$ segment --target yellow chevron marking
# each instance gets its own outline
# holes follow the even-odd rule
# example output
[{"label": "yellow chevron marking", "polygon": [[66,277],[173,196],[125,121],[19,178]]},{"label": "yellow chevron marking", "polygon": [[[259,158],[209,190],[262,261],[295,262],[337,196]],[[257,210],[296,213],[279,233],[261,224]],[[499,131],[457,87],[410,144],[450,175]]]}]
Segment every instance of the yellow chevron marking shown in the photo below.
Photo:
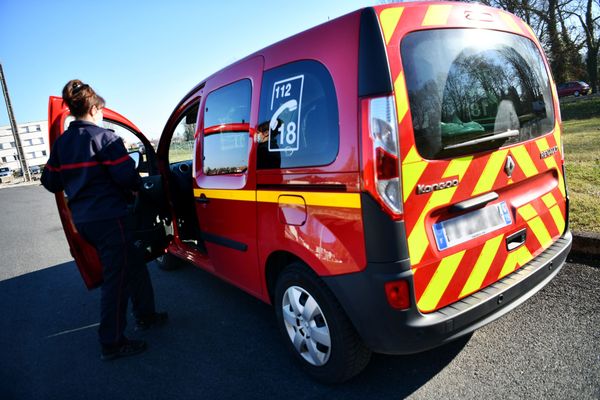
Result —
[{"label": "yellow chevron marking", "polygon": [[388,45],[389,43],[398,23],[403,12],[404,7],[398,7],[396,8],[389,8],[382,11],[380,15],[380,20],[385,39]]},{"label": "yellow chevron marking", "polygon": [[526,222],[544,249],[548,248],[552,243],[552,239],[546,227],[541,218],[538,216]]},{"label": "yellow chevron marking", "polygon": [[420,262],[429,244],[426,232],[424,220],[429,211],[441,205],[449,203],[453,196],[456,190],[456,186],[452,188],[437,191],[432,194],[428,202],[416,223],[408,238],[408,244],[411,263],[413,267]]},{"label": "yellow chevron marking", "polygon": [[[553,99],[557,99],[558,98],[557,89],[555,81],[551,78],[550,79],[550,84],[552,92],[553,98]],[[559,112],[560,114],[560,110],[556,110]]]},{"label": "yellow chevron marking", "polygon": [[[535,142],[539,150],[541,154],[541,152],[549,149],[550,147],[545,137],[539,139]],[[547,167],[551,168],[556,165],[555,162],[553,166],[552,161],[555,158],[552,156],[549,157],[545,158],[544,161],[545,162]]]},{"label": "yellow chevron marking", "polygon": [[419,162],[424,162],[424,160],[418,153],[414,144],[409,151],[403,163],[403,164],[407,164]]},{"label": "yellow chevron marking", "polygon": [[[555,139],[556,144],[560,152],[561,150],[562,152],[561,139],[561,128],[559,124],[557,123],[556,122],[553,135]],[[563,155],[561,154],[561,156],[565,156]]]},{"label": "yellow chevron marking", "polygon": [[[551,156],[544,159],[546,166],[550,169],[554,169],[557,171],[559,178],[559,189],[564,198],[566,195],[564,181],[562,174],[562,169],[558,167],[554,156]],[[540,153],[543,151],[548,150],[550,147],[545,137],[540,139],[536,140],[536,144]]]},{"label": "yellow chevron marking", "polygon": [[524,145],[521,145],[511,149],[511,152],[514,156],[517,164],[522,170],[526,176],[526,177],[530,177],[536,175],[538,171],[529,154],[529,153]]},{"label": "yellow chevron marking", "polygon": [[474,196],[486,192],[490,191],[500,171],[504,164],[508,150],[500,150],[493,153],[487,163],[478,181],[472,194]]},{"label": "yellow chevron marking", "polygon": [[406,89],[406,85],[404,77],[404,73],[402,70],[399,74],[395,81],[394,86],[396,101],[397,105],[397,109],[398,123],[402,122],[408,111],[408,98]]},{"label": "yellow chevron marking", "polygon": [[550,210],[551,215],[557,228],[559,233],[563,233],[565,226],[565,221],[559,206],[558,205],[555,196],[550,192],[543,196],[542,195],[542,199],[544,203]]},{"label": "yellow chevron marking", "polygon": [[485,278],[490,268],[504,236],[503,234],[490,239],[486,242],[474,267],[468,279],[463,288],[459,297],[463,297],[472,293],[480,289]]},{"label": "yellow chevron marking", "polygon": [[504,22],[506,26],[514,32],[523,34],[524,33],[520,26],[517,23],[517,22],[514,17],[510,14],[502,12],[499,12],[501,18]]},{"label": "yellow chevron marking", "polygon": [[423,26],[446,25],[450,13],[452,9],[452,5],[430,5],[428,9],[422,23],[422,27]]},{"label": "yellow chevron marking", "polygon": [[[426,231],[425,222],[425,218],[431,210],[438,207],[449,203],[456,192],[457,186],[452,188],[436,191],[431,195],[426,205],[409,236],[408,241],[409,253],[412,266],[417,265],[421,260],[429,244]],[[451,160],[442,177],[449,177],[459,175],[459,179],[463,177],[467,170],[473,157],[471,156]]]},{"label": "yellow chevron marking", "polygon": [[463,251],[456,253],[442,259],[427,287],[418,302],[418,308],[422,311],[429,311],[434,310],[449,284],[457,269],[466,251],[465,249]]},{"label": "yellow chevron marking", "polygon": [[535,33],[531,27],[526,23],[523,22],[523,24],[528,32],[529,32],[532,37],[532,38],[537,39],[537,37]]},{"label": "yellow chevron marking", "polygon": [[275,203],[281,202],[287,204],[304,204],[314,206],[318,206],[348,208],[361,208],[360,194],[356,193],[336,193],[302,192],[263,191],[241,190],[226,190],[204,189],[194,189],[194,197],[200,197],[203,193],[207,198],[242,201],[253,201]]},{"label": "yellow chevron marking", "polygon": [[559,189],[564,199],[565,197],[566,199],[566,193],[565,184],[563,176],[562,171],[559,170],[558,176],[559,184],[558,182],[559,188]]},{"label": "yellow chevron marking", "polygon": [[534,208],[531,204],[524,205],[526,206],[521,207],[517,210],[518,212],[526,222],[538,215]]},{"label": "yellow chevron marking", "polygon": [[425,170],[427,166],[427,162],[422,159],[418,154],[414,144],[410,150],[405,160],[402,165],[403,194],[405,202],[412,193],[413,193],[416,185]]},{"label": "yellow chevron marking", "polygon": [[498,279],[503,277],[514,271],[518,266],[520,267],[530,261],[533,257],[525,245],[523,245],[517,249],[512,252],[508,254],[502,269],[498,277]]},{"label": "yellow chevron marking", "polygon": [[443,175],[444,178],[448,177],[452,177],[457,175],[459,176],[459,180],[462,179],[468,168],[474,156],[464,156],[466,157],[457,158],[452,160],[449,165],[445,171]]},{"label": "yellow chevron marking", "polygon": [[550,211],[559,233],[561,234],[564,232],[565,226],[565,220],[560,209],[558,205],[554,205],[550,210]]},{"label": "yellow chevron marking", "polygon": [[526,205],[518,209],[518,213],[522,216],[527,223],[529,227],[539,241],[543,248],[547,248],[552,242],[552,239],[545,225],[531,204]]},{"label": "yellow chevron marking", "polygon": [[545,205],[549,208],[556,204],[556,200],[553,194],[551,192],[541,197]]}]

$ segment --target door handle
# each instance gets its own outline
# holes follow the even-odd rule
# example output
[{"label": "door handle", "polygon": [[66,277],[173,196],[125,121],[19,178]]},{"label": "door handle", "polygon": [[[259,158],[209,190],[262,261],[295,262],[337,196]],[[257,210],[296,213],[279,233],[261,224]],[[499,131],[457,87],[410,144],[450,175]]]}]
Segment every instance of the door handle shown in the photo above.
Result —
[{"label": "door handle", "polygon": [[462,212],[472,210],[477,208],[481,208],[490,202],[498,199],[499,195],[495,192],[491,192],[486,194],[473,198],[455,204],[450,207],[450,212]]},{"label": "door handle", "polygon": [[199,198],[196,198],[196,201],[201,204],[208,204],[210,201],[210,199],[206,197],[206,195],[205,194],[201,194]]},{"label": "door handle", "polygon": [[526,239],[526,232],[527,232],[526,228],[525,228],[511,235],[506,238],[506,245],[507,251],[511,251],[519,247],[525,243]]}]

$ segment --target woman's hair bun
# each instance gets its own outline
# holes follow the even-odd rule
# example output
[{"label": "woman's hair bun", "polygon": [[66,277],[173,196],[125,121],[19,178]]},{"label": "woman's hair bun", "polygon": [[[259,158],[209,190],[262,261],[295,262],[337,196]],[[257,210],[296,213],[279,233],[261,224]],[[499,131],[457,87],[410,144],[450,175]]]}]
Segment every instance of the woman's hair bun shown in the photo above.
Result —
[{"label": "woman's hair bun", "polygon": [[69,108],[72,115],[76,117],[81,117],[87,114],[93,106],[100,108],[104,107],[105,103],[104,99],[100,96],[88,85],[77,79],[75,79],[68,82],[64,87],[62,93],[63,100]]}]

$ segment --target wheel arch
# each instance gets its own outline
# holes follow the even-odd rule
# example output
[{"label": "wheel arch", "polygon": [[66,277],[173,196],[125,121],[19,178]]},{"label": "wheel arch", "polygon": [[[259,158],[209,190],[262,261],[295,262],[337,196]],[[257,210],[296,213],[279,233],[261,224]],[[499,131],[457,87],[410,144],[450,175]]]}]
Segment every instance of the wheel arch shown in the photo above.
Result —
[{"label": "wheel arch", "polygon": [[276,283],[278,278],[281,273],[287,266],[296,261],[301,262],[310,268],[309,264],[296,255],[287,251],[279,250],[271,253],[268,257],[265,264],[265,280],[267,292],[267,299],[270,304],[273,304]]}]

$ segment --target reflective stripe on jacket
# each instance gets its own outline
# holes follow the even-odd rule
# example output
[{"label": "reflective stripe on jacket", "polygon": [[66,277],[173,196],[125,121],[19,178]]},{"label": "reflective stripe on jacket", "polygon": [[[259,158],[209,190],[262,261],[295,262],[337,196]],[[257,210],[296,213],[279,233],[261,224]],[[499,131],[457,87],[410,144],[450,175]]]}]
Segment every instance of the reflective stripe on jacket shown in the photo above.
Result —
[{"label": "reflective stripe on jacket", "polygon": [[135,164],[129,156],[121,138],[111,130],[100,127],[90,122],[76,120],[71,123],[66,131],[57,139],[52,148],[49,159],[44,169],[41,180],[43,187],[54,193],[64,190],[68,198],[68,203],[75,223],[95,221],[124,216],[127,214],[127,204],[132,198],[132,192],[139,190],[141,179],[135,168]]}]

